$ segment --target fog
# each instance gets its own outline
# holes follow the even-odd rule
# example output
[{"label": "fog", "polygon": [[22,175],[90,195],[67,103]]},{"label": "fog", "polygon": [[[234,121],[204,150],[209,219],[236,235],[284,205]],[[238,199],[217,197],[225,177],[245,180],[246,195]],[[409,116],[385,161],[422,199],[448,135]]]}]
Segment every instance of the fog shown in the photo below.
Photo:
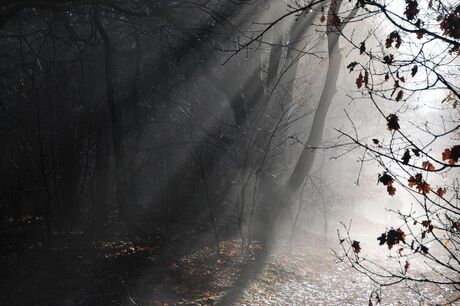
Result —
[{"label": "fog", "polygon": [[[0,127],[1,180],[0,202],[2,283],[0,287],[0,305],[360,305],[382,300],[383,305],[433,303],[458,297],[457,247],[454,237],[458,210],[458,167],[427,175],[433,189],[452,191],[447,212],[438,209],[434,212],[453,233],[441,233],[406,257],[402,247],[414,250],[420,240],[377,241],[378,237],[398,228],[417,238],[410,226],[430,220],[426,191],[414,192],[406,183],[409,173],[401,159],[405,150],[415,160],[421,150],[428,160],[458,143],[458,112],[445,97],[457,89],[458,60],[454,52],[447,55],[445,41],[415,39],[411,32],[401,34],[405,43],[396,51],[402,63],[387,83],[378,81],[394,63],[374,60],[387,54],[384,45],[392,25],[384,16],[360,9],[356,3],[333,1],[337,13],[321,2],[293,15],[288,12],[311,2],[270,1],[184,1],[104,1],[92,5],[77,1],[44,1],[42,6],[25,2],[0,5]],[[428,245],[434,263],[442,263],[441,270],[416,256]],[[398,114],[400,127],[390,129],[388,114]],[[424,288],[410,280],[435,274]],[[359,270],[365,260],[376,270]],[[391,183],[380,180],[385,173],[391,173]],[[400,269],[396,282],[390,269]],[[398,3],[391,10],[405,10]],[[411,276],[406,278],[410,260]]]}]

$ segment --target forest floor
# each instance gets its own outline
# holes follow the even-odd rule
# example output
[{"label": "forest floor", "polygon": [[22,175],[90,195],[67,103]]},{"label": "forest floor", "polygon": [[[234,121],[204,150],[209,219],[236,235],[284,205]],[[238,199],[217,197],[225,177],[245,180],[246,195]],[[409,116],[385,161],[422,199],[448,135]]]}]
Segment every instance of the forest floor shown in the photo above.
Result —
[{"label": "forest floor", "polygon": [[[290,249],[288,242],[281,242],[276,250],[267,253],[256,243],[246,252],[242,254],[239,239],[227,239],[220,242],[220,257],[216,253],[216,249],[204,241],[209,241],[209,231],[175,226],[175,231],[167,235],[163,234],[128,239],[122,235],[115,235],[89,243],[82,237],[72,239],[72,244],[62,244],[47,248],[39,244],[2,253],[0,260],[1,281],[0,286],[0,305],[223,305],[369,305],[369,295],[374,288],[367,277],[359,274],[347,267],[335,263],[330,247],[339,245],[335,242],[327,244],[319,237],[310,234],[308,240],[297,242]],[[383,305],[418,305],[416,294],[402,287],[392,289],[382,295]]]}]

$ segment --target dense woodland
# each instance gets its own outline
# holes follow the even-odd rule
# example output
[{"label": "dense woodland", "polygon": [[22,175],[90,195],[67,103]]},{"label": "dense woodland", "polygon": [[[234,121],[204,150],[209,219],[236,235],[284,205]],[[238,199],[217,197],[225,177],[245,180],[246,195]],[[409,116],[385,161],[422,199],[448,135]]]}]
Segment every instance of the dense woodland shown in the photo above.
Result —
[{"label": "dense woodland", "polygon": [[0,1],[0,270],[0,305],[358,305],[419,304],[454,305],[460,297],[459,101],[460,7],[458,1],[376,0],[256,1],[64,0],[20,1]]}]

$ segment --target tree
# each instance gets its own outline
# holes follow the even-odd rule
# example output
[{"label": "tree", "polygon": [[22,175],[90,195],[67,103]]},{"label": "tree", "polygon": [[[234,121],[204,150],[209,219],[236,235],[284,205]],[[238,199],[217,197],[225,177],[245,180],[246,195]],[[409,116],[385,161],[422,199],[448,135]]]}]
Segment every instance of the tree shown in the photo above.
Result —
[{"label": "tree", "polygon": [[[299,21],[312,10],[321,12],[318,22],[335,31],[328,31],[328,41],[332,48],[340,35],[355,51],[357,60],[349,63],[347,67],[352,75],[356,75],[356,87],[362,97],[372,104],[386,122],[386,128],[391,134],[390,139],[383,141],[377,137],[369,139],[359,137],[361,130],[351,121],[352,133],[342,130],[337,131],[347,140],[340,145],[351,150],[357,147],[363,148],[365,157],[370,157],[384,169],[378,176],[379,183],[383,184],[390,197],[405,190],[413,196],[416,205],[408,212],[396,211],[403,223],[401,227],[387,229],[378,239],[379,245],[385,245],[394,252],[395,263],[392,270],[376,263],[370,263],[360,256],[363,252],[358,241],[352,239],[346,226],[346,236],[340,238],[344,254],[337,254],[338,258],[369,277],[382,287],[404,282],[411,288],[415,285],[424,284],[447,287],[454,291],[459,289],[458,225],[459,219],[457,172],[460,146],[456,141],[459,131],[457,104],[460,99],[457,68],[459,50],[460,6],[440,1],[436,3],[407,0],[403,9],[392,3],[363,0],[342,7],[337,1],[316,1],[290,6],[288,11],[266,25],[255,35],[249,37],[235,50],[236,54],[255,43],[262,41],[272,28],[287,17],[295,15]],[[411,110],[411,103],[419,103],[425,94],[432,91],[443,97],[429,103],[431,107],[447,107],[448,122],[436,117],[427,122],[412,126],[403,120]],[[314,158],[313,150],[320,148],[321,132],[312,133],[299,160],[299,167],[295,169],[287,186],[292,186],[276,201],[284,201],[301,186]],[[416,261],[423,258],[434,274],[427,276],[416,276],[411,274],[411,263]],[[348,30],[354,24],[365,25],[370,24],[369,32],[356,34],[352,29]],[[372,26],[380,23],[386,26],[383,33],[375,30]],[[457,299],[456,295],[446,295],[444,302],[449,303]],[[377,293],[372,293],[370,303],[380,299]],[[333,89],[335,81],[330,81],[327,89]],[[322,111],[320,106],[316,111],[319,117],[327,108]],[[339,65],[340,61],[330,60],[329,64]],[[387,106],[390,100],[394,107]]]},{"label": "tree", "polygon": [[[362,55],[363,59],[349,64],[350,72],[359,73],[355,86],[366,92],[369,101],[387,122],[386,127],[392,135],[389,140],[367,139],[361,138],[359,129],[353,135],[339,130],[347,139],[365,150],[365,154],[377,162],[383,169],[377,180],[384,185],[390,197],[404,190],[412,195],[414,203],[409,211],[393,211],[401,220],[401,225],[390,227],[378,237],[378,243],[392,251],[391,267],[369,262],[358,255],[361,251],[358,242],[349,237],[342,243],[352,247],[337,257],[350,264],[358,271],[366,274],[379,285],[383,287],[403,282],[420,294],[421,299],[426,298],[420,289],[423,285],[448,289],[439,303],[451,303],[457,300],[459,268],[458,253],[458,230],[456,226],[459,216],[457,185],[457,162],[455,137],[458,133],[458,113],[455,107],[459,97],[458,83],[455,79],[455,63],[458,59],[459,42],[453,31],[457,31],[460,18],[457,7],[440,2],[437,6],[415,1],[407,1],[403,12],[372,1],[358,4],[364,9],[376,8],[394,28],[389,30],[384,44],[376,37],[370,37],[358,43],[348,36],[348,40]],[[423,97],[428,90],[432,90],[442,97],[428,102],[429,106],[442,108],[442,104],[451,104],[430,121],[409,124],[404,120],[411,120],[410,114],[403,111],[404,106],[411,110],[411,104],[424,102]],[[419,275],[410,265],[417,266],[421,261],[432,271]],[[446,111],[451,118],[442,128],[436,129]],[[396,105],[391,112],[382,104],[390,100]],[[378,292],[371,295],[374,302],[379,300]],[[434,49],[432,43],[438,45]]]},{"label": "tree", "polygon": [[[167,175],[153,166],[156,157],[167,156],[170,160],[173,151],[182,144],[176,140],[185,128],[169,118],[174,117],[169,109],[171,93],[182,83],[189,81],[193,72],[191,61],[197,60],[192,48],[209,48],[208,44],[201,46],[201,41],[211,39],[213,29],[222,17],[219,12],[213,10],[216,6],[197,3],[177,4],[158,1],[144,1],[135,4],[115,1],[51,1],[5,1],[0,6],[0,42],[5,55],[1,60],[2,116],[5,146],[3,169],[17,179],[8,183],[4,196],[13,200],[5,200],[6,210],[17,210],[2,214],[2,223],[22,223],[25,215],[35,223],[44,222],[49,233],[56,229],[71,233],[73,226],[85,227],[87,223],[103,225],[109,211],[118,208],[119,218],[131,227],[142,206],[138,198],[156,198],[157,185],[151,190],[145,188],[152,176],[174,177],[181,184],[168,184],[175,187],[188,183],[182,174]],[[184,13],[194,10],[200,18],[190,21],[182,18]],[[181,202],[188,194],[168,190],[168,194],[174,193]],[[19,172],[30,172],[30,182],[25,181]],[[139,177],[151,174],[139,189]],[[193,28],[204,19],[206,28]],[[180,40],[167,32],[173,30]],[[144,131],[149,131],[151,138],[145,137]],[[154,194],[147,196],[145,189]],[[160,205],[156,199],[152,206]],[[172,71],[171,66],[180,67]],[[170,129],[172,133],[161,133]],[[136,65],[128,64],[131,59]]]}]

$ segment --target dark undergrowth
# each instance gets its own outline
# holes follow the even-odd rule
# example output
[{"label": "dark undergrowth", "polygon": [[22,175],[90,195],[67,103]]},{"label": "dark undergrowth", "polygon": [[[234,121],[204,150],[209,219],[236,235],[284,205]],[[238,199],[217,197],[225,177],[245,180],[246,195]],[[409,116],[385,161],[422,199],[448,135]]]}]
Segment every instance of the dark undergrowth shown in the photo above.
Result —
[{"label": "dark undergrowth", "polygon": [[[138,235],[127,235],[119,225],[110,227],[91,235],[75,232],[64,237],[54,233],[48,243],[28,241],[14,244],[5,239],[0,259],[0,269],[2,273],[0,305],[6,305],[197,305],[211,305],[216,303],[240,277],[243,271],[256,259],[260,246],[256,243],[245,252],[241,252],[240,242],[227,236],[220,244],[220,256],[212,242],[212,235],[208,229],[194,226],[187,226],[178,223],[171,226],[174,230],[159,229],[148,234]],[[10,237],[24,235],[19,228],[4,234]]]}]

